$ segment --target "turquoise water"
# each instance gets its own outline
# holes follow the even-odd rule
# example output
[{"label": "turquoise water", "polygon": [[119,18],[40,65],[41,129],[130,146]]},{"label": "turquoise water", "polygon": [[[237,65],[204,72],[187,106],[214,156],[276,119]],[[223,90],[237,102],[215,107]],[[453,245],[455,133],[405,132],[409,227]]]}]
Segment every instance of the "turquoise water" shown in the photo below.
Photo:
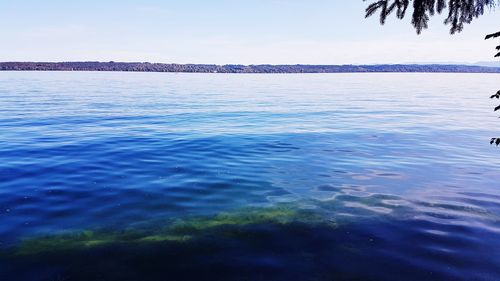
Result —
[{"label": "turquoise water", "polygon": [[492,110],[496,104],[487,98],[498,89],[498,74],[365,74],[251,75],[70,72],[2,72],[0,82],[0,280],[500,280],[500,149],[489,145],[490,138],[498,135],[498,120]]}]

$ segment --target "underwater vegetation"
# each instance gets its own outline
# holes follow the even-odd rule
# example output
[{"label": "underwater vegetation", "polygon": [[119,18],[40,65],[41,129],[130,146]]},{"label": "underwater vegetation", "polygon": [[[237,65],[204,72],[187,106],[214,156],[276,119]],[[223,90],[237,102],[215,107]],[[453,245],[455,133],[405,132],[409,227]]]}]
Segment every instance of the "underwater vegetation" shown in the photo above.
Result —
[{"label": "underwater vegetation", "polygon": [[[487,276],[497,276],[498,267],[494,259],[481,261],[484,271],[464,273],[460,260],[472,264],[478,263],[472,254],[462,255],[426,247],[426,243],[437,243],[441,245],[470,243],[466,235],[442,236],[439,231],[430,232],[426,229],[442,229],[443,234],[448,230],[438,223],[430,224],[409,216],[401,219],[389,215],[357,217],[355,221],[345,221],[338,218],[334,220],[331,212],[341,212],[343,207],[332,202],[324,202],[324,206],[317,209],[290,204],[285,204],[267,208],[243,208],[207,216],[196,216],[166,220],[163,224],[155,221],[149,226],[128,228],[121,230],[94,230],[48,235],[22,240],[16,247],[0,253],[0,280],[39,281],[70,280],[74,281],[103,280],[130,281],[185,280],[388,280],[399,281],[400,273],[405,275],[405,280],[492,280]],[[471,253],[498,242],[496,235],[471,248]],[[408,243],[406,238],[418,226],[424,230],[416,239],[420,243]],[[431,261],[436,265],[431,271],[422,267],[422,263]],[[413,260],[401,259],[400,255],[414,255]],[[452,231],[467,233],[468,229],[457,228]],[[387,267],[391,270],[379,270]]]},{"label": "underwater vegetation", "polygon": [[284,204],[273,207],[261,208],[244,208],[220,213],[210,216],[196,216],[167,220],[164,225],[156,225],[149,228],[139,227],[121,230],[90,230],[33,237],[22,240],[17,246],[6,251],[0,252],[0,277],[14,278],[20,280],[162,280],[167,276],[177,280],[234,280],[235,276],[255,276],[254,267],[264,270],[258,274],[273,275],[282,274],[284,263],[273,257],[277,252],[294,251],[286,259],[299,260],[305,256],[299,246],[289,246],[298,243],[306,243],[309,238],[335,230],[337,226],[335,222],[326,220],[316,211],[301,209],[291,204]]},{"label": "underwater vegetation", "polygon": [[[224,235],[233,234],[235,228],[259,224],[285,224],[302,222],[303,223],[324,223],[320,215],[312,211],[300,210],[290,205],[283,205],[275,207],[259,208],[244,208],[228,212],[224,212],[211,216],[202,216],[173,219],[161,226],[155,226],[155,230],[141,229],[109,230],[89,230],[78,232],[48,235],[23,239],[14,251],[16,255],[33,255],[52,252],[107,246],[115,244],[128,244],[170,242],[181,243],[216,229]],[[330,227],[336,227],[335,222],[327,222]]]}]

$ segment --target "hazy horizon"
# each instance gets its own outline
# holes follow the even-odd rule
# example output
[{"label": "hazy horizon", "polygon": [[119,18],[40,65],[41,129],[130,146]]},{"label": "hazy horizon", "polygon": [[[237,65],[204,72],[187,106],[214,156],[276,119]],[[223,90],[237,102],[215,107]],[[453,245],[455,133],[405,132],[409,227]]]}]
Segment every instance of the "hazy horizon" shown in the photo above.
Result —
[{"label": "hazy horizon", "polygon": [[296,0],[287,1],[275,0],[238,1],[218,0],[209,2],[193,0],[183,1],[117,1],[113,0],[103,3],[95,0],[83,2],[49,1],[43,3],[31,0],[3,3],[0,13],[0,19],[3,42],[0,48],[0,61],[40,61],[49,62],[72,61],[126,61],[189,64],[321,64],[325,65],[360,64],[405,64],[409,62],[425,62],[432,63],[449,62],[460,63],[493,62],[495,42],[483,40],[486,34],[497,30],[500,22],[494,13],[489,13],[466,26],[462,33],[451,36],[447,27],[442,24],[444,16],[436,16],[430,23],[430,28],[418,37],[410,24],[408,18],[400,22],[392,17],[385,26],[380,26],[376,17],[364,19],[364,10],[369,3],[361,1],[315,0],[306,3]]}]

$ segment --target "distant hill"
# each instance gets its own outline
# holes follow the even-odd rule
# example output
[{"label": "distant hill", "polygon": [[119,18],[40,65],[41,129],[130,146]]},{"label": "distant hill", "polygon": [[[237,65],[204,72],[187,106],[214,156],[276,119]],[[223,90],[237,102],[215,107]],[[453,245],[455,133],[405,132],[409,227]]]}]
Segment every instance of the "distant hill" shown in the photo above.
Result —
[{"label": "distant hill", "polygon": [[0,71],[118,71],[141,72],[176,72],[199,73],[339,73],[368,72],[399,72],[466,73],[500,73],[500,67],[493,67],[474,65],[432,64],[396,64],[374,65],[223,65],[201,64],[175,64],[124,62],[0,62]]}]

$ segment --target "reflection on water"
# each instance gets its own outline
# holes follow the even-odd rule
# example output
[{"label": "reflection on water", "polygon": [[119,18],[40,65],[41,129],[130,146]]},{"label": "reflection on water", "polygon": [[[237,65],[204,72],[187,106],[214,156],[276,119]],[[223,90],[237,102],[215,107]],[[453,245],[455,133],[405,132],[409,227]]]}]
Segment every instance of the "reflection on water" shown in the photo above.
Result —
[{"label": "reflection on water", "polygon": [[492,110],[486,95],[495,90],[494,75],[452,74],[200,75],[139,73],[4,73],[0,80],[0,280],[165,280],[402,280],[462,280],[500,280],[500,202],[498,149],[487,145],[497,120],[487,113]]}]

